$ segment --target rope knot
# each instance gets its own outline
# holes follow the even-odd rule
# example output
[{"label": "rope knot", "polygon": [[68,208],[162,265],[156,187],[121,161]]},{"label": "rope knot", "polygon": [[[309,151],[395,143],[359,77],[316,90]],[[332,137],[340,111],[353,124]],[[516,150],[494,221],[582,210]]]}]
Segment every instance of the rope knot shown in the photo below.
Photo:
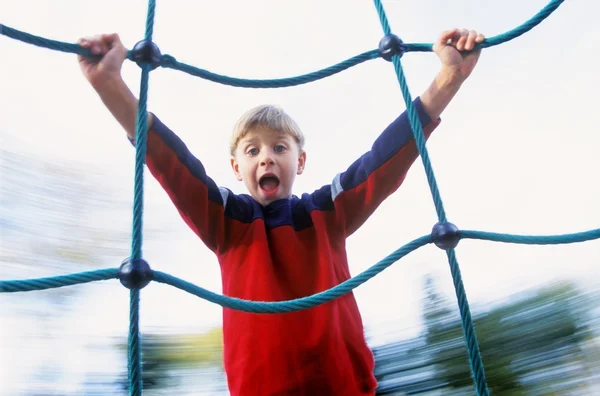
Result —
[{"label": "rope knot", "polygon": [[402,40],[396,35],[390,33],[384,36],[379,42],[378,51],[381,57],[389,62],[395,54],[401,57],[404,53],[406,48]]},{"label": "rope knot", "polygon": [[152,271],[148,263],[143,259],[132,260],[127,257],[122,263],[119,269],[119,279],[122,285],[131,290],[131,289],[138,290],[143,288],[149,284],[152,279]]},{"label": "rope knot", "polygon": [[149,40],[142,40],[136,43],[131,52],[131,60],[137,63],[141,68],[145,64],[150,64],[152,71],[162,64],[162,55],[160,50],[157,45],[153,42]]},{"label": "rope knot", "polygon": [[443,250],[453,249],[457,246],[459,241],[461,238],[459,229],[453,223],[447,222],[437,222],[433,228],[431,233],[431,237],[434,244],[439,248]]}]

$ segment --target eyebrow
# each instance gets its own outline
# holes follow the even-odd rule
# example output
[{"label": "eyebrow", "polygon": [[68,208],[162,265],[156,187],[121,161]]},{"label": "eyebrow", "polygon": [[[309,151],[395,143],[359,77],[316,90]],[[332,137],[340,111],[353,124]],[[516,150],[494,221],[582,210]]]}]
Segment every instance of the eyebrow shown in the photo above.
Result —
[{"label": "eyebrow", "polygon": [[[276,140],[276,142],[282,142],[289,143],[289,142],[294,140],[292,136],[288,136],[290,135],[286,133],[281,132],[283,133],[280,133]],[[255,144],[258,139],[258,137],[251,137],[253,138],[244,137],[240,142],[241,145],[246,146],[250,144]]]}]

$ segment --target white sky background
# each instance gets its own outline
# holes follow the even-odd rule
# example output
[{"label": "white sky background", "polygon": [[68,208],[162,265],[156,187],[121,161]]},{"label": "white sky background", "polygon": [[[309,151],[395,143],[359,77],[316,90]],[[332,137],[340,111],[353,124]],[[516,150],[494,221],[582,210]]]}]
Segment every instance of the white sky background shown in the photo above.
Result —
[{"label": "white sky background", "polygon": [[[600,30],[597,21],[600,3],[590,0],[568,0],[539,26],[519,38],[484,51],[475,72],[443,115],[443,121],[427,145],[449,219],[461,228],[523,234],[556,234],[582,231],[600,227],[600,185],[598,181],[600,128],[595,117],[598,109]],[[149,108],[182,138],[219,184],[245,193],[230,171],[227,153],[229,135],[234,122],[247,109],[261,103],[278,103],[295,117],[307,136],[308,168],[296,184],[295,194],[321,187],[356,159],[405,107],[392,65],[378,58],[324,80],[290,88],[267,90],[235,88],[214,83],[173,70],[157,69],[150,76]],[[154,39],[162,51],[183,62],[225,75],[247,78],[273,78],[295,76],[321,69],[376,47],[383,34],[374,5],[369,1],[235,1],[219,2],[191,1],[157,1]],[[121,130],[80,73],[75,55],[56,52],[0,37],[0,129],[2,146],[54,160],[74,160],[103,171],[105,184],[119,183],[123,193],[132,195],[134,152]],[[600,241],[560,246],[527,246],[465,240],[456,248],[469,300],[475,307],[499,301],[514,292],[565,277],[577,279],[594,288],[599,285]],[[117,31],[128,49],[144,36],[147,1],[0,1],[0,22],[29,33],[72,43],[82,36]],[[520,25],[547,4],[547,0],[387,1],[383,1],[393,31],[406,42],[433,42],[442,30],[454,27],[474,28],[491,37]],[[347,242],[352,274],[358,274],[411,240],[430,232],[437,218],[420,158],[399,191],[385,202],[373,217]],[[450,297],[453,291],[446,255],[432,245],[415,251],[355,291],[368,328],[382,328],[395,321],[394,328],[418,330],[423,273],[434,272]],[[161,211],[145,211],[146,225],[164,224],[179,234],[171,239],[143,247],[152,268],[164,271],[220,293],[220,271],[212,253],[188,230],[156,182],[146,173],[147,198]],[[151,285],[142,292],[141,327],[161,327],[171,331],[182,326],[206,326],[220,323],[220,308],[169,286]],[[92,334],[113,330],[122,335],[127,326],[128,292],[116,282],[80,286],[96,290],[93,298],[81,302],[80,331]],[[433,53],[408,53],[402,60],[413,98],[423,93],[439,69],[439,61]],[[123,72],[134,92],[138,92],[140,68],[126,60]],[[105,220],[121,223],[128,230],[131,218]],[[39,276],[53,275],[40,268]]]}]

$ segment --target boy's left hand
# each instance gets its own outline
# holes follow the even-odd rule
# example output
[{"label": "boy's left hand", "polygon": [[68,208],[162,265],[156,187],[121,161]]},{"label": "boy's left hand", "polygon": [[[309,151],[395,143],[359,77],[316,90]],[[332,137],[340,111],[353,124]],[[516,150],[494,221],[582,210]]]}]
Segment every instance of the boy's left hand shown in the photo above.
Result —
[{"label": "boy's left hand", "polygon": [[484,35],[473,30],[461,29],[454,29],[442,33],[437,41],[433,46],[433,50],[438,56],[442,63],[442,71],[447,74],[450,79],[457,79],[462,82],[468,78],[476,65],[480,55],[481,49],[472,50],[476,44],[484,42]]}]

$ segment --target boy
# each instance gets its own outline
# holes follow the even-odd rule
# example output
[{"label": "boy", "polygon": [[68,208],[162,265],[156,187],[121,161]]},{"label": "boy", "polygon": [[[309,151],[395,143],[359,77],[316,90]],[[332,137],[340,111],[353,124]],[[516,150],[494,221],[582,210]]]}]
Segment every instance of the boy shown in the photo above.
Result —
[{"label": "boy", "polygon": [[[306,154],[303,149],[304,137],[297,125],[286,113],[274,106],[260,106],[243,115],[234,130],[231,146],[231,167],[238,180],[243,181],[250,194],[235,195],[228,189],[218,186],[206,173],[202,163],[191,154],[182,141],[153,114],[148,115],[147,166],[169,196],[186,223],[216,255],[221,268],[224,295],[250,300],[277,301],[299,298],[326,290],[350,278],[345,247],[345,239],[358,229],[382,202],[400,186],[407,172],[418,156],[406,113],[399,116],[378,138],[371,149],[345,171],[334,178],[332,183],[299,198],[291,194],[295,177],[303,172],[306,162]],[[224,362],[230,393],[235,396],[316,395],[374,395],[377,384],[373,374],[374,364],[373,357],[364,337],[362,321],[352,292],[343,297],[311,309],[285,314],[252,314],[227,309],[223,311]],[[485,38],[476,32],[456,29],[442,34],[433,47],[443,65],[432,84],[415,102],[427,138],[440,122],[439,117],[474,68],[480,51],[470,51]],[[117,35],[111,34],[79,40],[80,45],[103,57],[98,61],[79,56],[79,60],[83,73],[134,144],[138,101],[121,79],[120,70],[127,53]]]}]

